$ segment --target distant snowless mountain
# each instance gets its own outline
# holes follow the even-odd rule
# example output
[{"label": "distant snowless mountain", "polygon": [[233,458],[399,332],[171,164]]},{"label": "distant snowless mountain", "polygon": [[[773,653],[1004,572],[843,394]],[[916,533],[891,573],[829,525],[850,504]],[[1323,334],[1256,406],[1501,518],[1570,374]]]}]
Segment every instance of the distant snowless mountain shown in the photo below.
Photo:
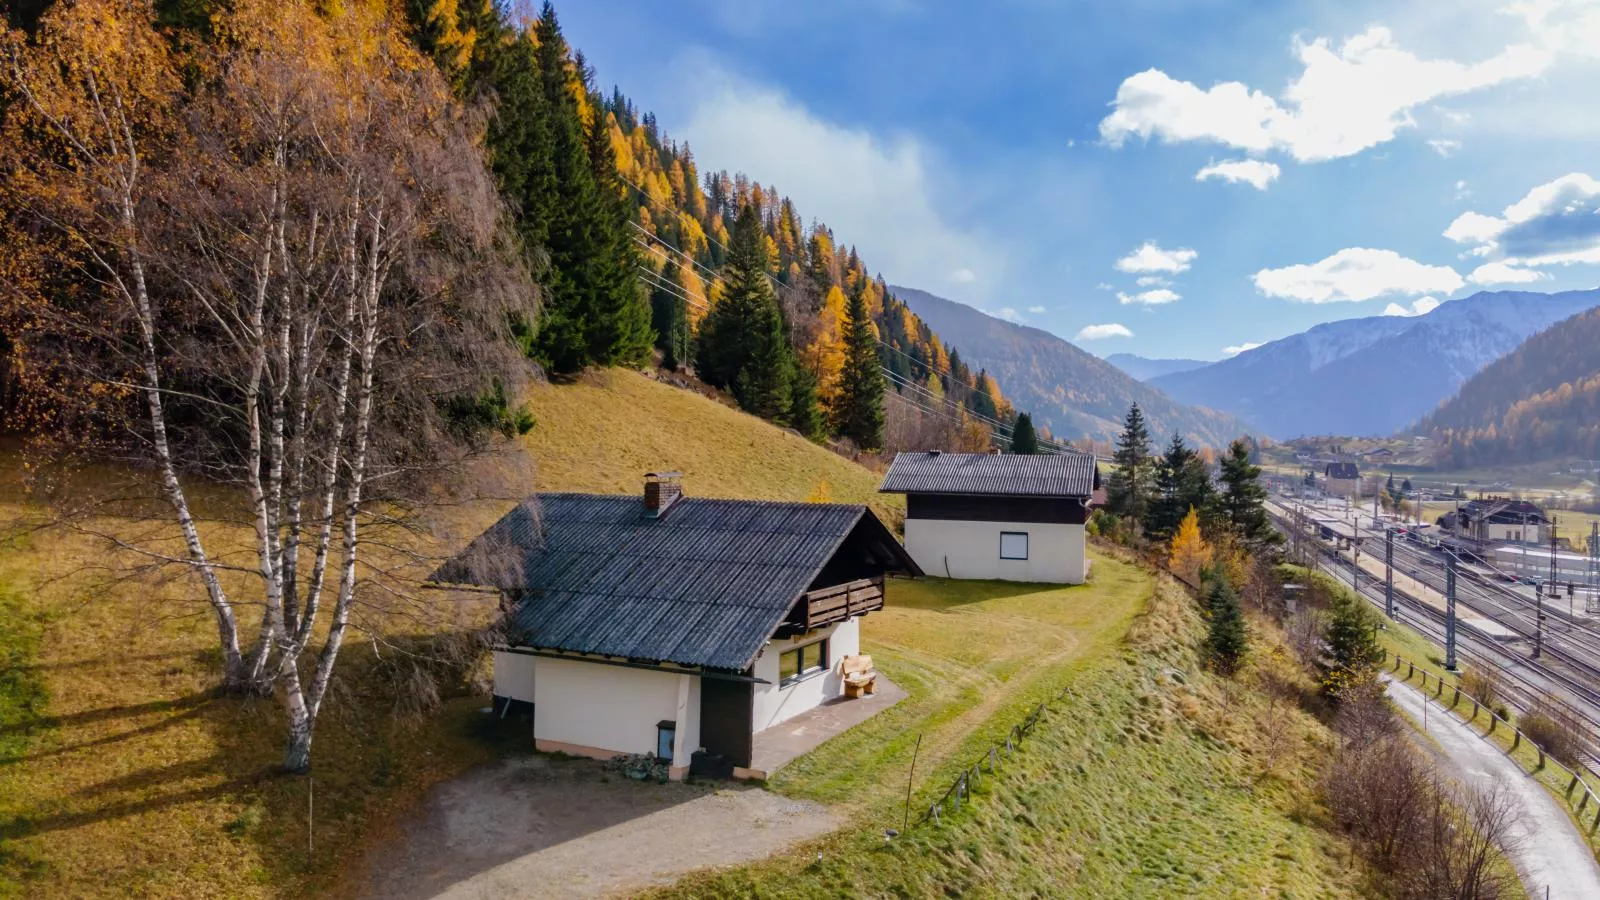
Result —
[{"label": "distant snowless mountain", "polygon": [[1069,440],[1085,436],[1104,441],[1114,440],[1130,404],[1138,402],[1149,420],[1153,438],[1163,444],[1174,432],[1197,444],[1220,447],[1250,431],[1246,424],[1229,414],[1185,405],[1101,359],[1048,332],[992,317],[974,308],[912,288],[893,286],[889,289],[941,337],[956,344],[964,361],[975,369],[983,367],[996,376],[1019,411],[1031,412],[1034,422],[1047,425],[1055,435]]},{"label": "distant snowless mountain", "polygon": [[1313,435],[1381,436],[1396,433],[1436,408],[1472,376],[1549,325],[1600,304],[1600,289],[1549,294],[1516,291],[1484,292],[1444,304],[1420,317],[1379,316],[1331,322],[1197,369],[1154,377],[1150,383],[1180,401],[1234,413],[1276,439]]},{"label": "distant snowless mountain", "polygon": [[1157,377],[1189,371],[1209,365],[1207,361],[1188,359],[1158,359],[1148,358],[1128,353],[1119,353],[1106,356],[1105,360],[1140,381],[1148,381]]}]

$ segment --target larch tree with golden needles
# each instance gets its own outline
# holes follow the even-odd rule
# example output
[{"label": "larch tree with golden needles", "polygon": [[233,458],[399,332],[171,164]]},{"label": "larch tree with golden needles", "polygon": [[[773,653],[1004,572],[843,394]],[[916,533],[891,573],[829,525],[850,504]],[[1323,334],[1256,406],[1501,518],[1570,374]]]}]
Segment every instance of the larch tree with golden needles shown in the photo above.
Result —
[{"label": "larch tree with golden needles", "polygon": [[1212,562],[1213,550],[1202,534],[1197,511],[1192,506],[1181,522],[1170,546],[1169,563],[1171,570],[1193,586],[1199,583],[1201,574]]}]

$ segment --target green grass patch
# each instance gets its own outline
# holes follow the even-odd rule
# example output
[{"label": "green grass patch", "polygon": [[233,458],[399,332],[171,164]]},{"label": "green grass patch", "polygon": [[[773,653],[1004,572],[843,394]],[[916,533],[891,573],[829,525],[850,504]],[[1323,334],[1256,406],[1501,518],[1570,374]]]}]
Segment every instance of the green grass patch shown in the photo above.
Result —
[{"label": "green grass patch", "polygon": [[[1194,897],[1360,897],[1358,874],[1347,863],[1348,848],[1322,825],[1311,784],[1330,737],[1316,721],[1292,706],[1272,704],[1252,686],[1250,669],[1234,682],[1201,671],[1194,648],[1203,628],[1195,603],[1169,579],[1148,595],[1124,641],[1088,642],[1082,655],[1032,679],[1033,687],[998,705],[962,747],[967,750],[1004,731],[1031,706],[1031,699],[1068,687],[1067,699],[1054,703],[1019,752],[977,782],[972,801],[937,825],[920,825],[887,843],[882,831],[901,826],[899,802],[870,802],[854,826],[777,859],[726,871],[701,873],[659,893],[663,896],[719,897],[943,896]],[[873,796],[905,788],[897,750],[916,723],[903,722],[854,748],[827,761],[836,766],[863,760],[864,775],[848,784]],[[913,821],[948,787],[950,768],[919,782],[912,805]],[[978,638],[976,650],[951,637],[946,652],[1007,655],[1007,647]],[[1292,739],[1282,755],[1262,752],[1269,732]],[[1262,657],[1273,657],[1271,627],[1264,631]],[[1097,577],[1111,578],[1108,561],[1096,560]],[[978,603],[1006,602],[993,596]]]}]

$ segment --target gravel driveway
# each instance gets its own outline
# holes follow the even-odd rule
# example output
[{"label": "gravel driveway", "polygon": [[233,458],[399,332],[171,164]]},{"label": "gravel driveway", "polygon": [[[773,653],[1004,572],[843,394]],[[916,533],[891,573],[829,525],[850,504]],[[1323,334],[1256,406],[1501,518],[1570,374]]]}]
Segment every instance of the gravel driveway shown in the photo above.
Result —
[{"label": "gravel driveway", "polygon": [[629,780],[590,760],[530,756],[507,759],[438,787],[428,799],[425,812],[399,842],[372,854],[367,894],[375,898],[557,898],[613,895],[670,883],[691,870],[754,861],[841,827],[840,817],[819,804],[791,800],[751,787],[642,783]]}]

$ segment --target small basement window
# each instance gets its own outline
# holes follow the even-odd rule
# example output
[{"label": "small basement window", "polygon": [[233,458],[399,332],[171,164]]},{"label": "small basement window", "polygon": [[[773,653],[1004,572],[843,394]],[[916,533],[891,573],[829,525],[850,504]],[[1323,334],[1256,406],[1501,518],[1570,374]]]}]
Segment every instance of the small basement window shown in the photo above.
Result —
[{"label": "small basement window", "polygon": [[784,652],[780,656],[780,686],[788,685],[828,669],[828,641],[825,639]]},{"label": "small basement window", "polygon": [[1028,532],[1002,532],[1000,536],[1000,558],[1010,560],[1026,560],[1030,557],[1028,544],[1029,536]]}]

